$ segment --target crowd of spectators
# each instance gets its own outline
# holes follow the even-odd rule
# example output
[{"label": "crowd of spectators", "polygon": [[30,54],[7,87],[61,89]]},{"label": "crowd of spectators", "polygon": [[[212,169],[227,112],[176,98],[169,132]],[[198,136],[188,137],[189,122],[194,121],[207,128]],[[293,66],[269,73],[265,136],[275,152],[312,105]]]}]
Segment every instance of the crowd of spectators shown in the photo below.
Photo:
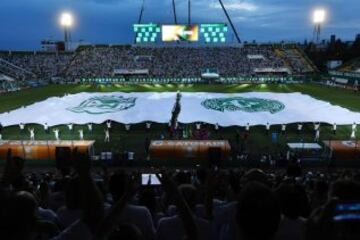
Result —
[{"label": "crowd of spectators", "polygon": [[254,240],[335,239],[359,239],[359,219],[354,217],[357,213],[352,213],[351,221],[345,220],[336,221],[335,205],[350,201],[360,201],[360,174],[357,170],[332,171],[328,169],[306,170],[294,162],[289,164],[286,169],[274,169],[265,171],[258,169],[227,169],[229,170],[197,168],[185,170],[162,170],[157,176],[160,180],[160,185],[152,185],[151,178],[141,185],[141,173],[155,171],[154,169],[118,169],[110,170],[105,167],[91,169],[90,163],[86,156],[74,153],[73,169],[24,171],[22,158],[11,157],[10,153],[1,179],[0,204],[0,239],[127,239],[131,240],[172,239],[215,239]]},{"label": "crowd of spectators", "polygon": [[301,57],[299,50],[294,48],[295,49],[284,49],[285,53],[284,55],[286,60],[289,64],[294,72],[299,74],[304,73],[313,72],[313,68],[309,65],[304,57]]},{"label": "crowd of spectators", "polygon": [[49,80],[53,77],[63,76],[64,73],[74,55],[71,53],[58,53],[36,52],[20,52],[2,51],[0,54],[0,58],[10,63],[27,71],[31,78],[32,79],[36,79]]},{"label": "crowd of spectators", "polygon": [[[254,68],[274,68],[285,67],[282,59],[278,58],[271,47],[245,47],[241,48],[233,47],[133,47],[129,46],[113,47],[89,47],[79,52],[68,71],[68,75],[74,77],[80,77],[86,75],[92,77],[101,76],[99,77],[112,76],[114,69],[148,69],[152,77],[197,77],[201,76],[201,72],[207,69],[216,69],[221,76],[247,76],[254,75]],[[247,55],[263,55],[264,59],[249,59]]]},{"label": "crowd of spectators", "polygon": [[[133,70],[137,69],[148,70],[150,77],[163,77],[184,78],[201,77],[201,73],[209,69],[217,71],[220,76],[227,77],[252,76],[256,75],[255,69],[272,69],[289,68],[290,65],[286,63],[287,59],[277,55],[272,46],[254,46],[234,47],[230,46],[224,47],[187,47],[183,46],[175,47],[158,46],[150,47],[125,45],[117,46],[107,46],[89,46],[83,47],[72,53],[25,52],[16,52],[6,51],[0,52],[0,58],[16,66],[36,75],[37,79],[42,79],[49,80],[55,77],[59,77],[68,80],[75,80],[84,77],[112,77],[117,69]],[[300,60],[301,56],[290,56],[296,64],[291,65],[292,69],[288,69],[295,73],[301,73],[305,72],[306,65]],[[248,58],[252,55],[261,56],[260,58]]]}]

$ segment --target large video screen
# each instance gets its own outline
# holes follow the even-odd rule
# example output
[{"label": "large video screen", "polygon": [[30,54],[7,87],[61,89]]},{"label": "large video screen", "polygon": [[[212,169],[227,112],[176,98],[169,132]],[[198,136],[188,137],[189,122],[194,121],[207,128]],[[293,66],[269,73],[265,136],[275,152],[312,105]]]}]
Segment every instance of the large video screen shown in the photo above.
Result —
[{"label": "large video screen", "polygon": [[162,25],[162,41],[166,42],[179,41],[189,41],[193,42],[199,40],[199,29],[198,25]]}]

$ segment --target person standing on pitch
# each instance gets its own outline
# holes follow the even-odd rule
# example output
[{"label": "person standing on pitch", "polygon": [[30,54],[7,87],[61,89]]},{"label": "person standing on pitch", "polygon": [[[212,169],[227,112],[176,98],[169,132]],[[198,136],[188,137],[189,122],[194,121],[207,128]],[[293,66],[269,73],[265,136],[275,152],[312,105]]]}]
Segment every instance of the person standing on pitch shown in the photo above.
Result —
[{"label": "person standing on pitch", "polygon": [[107,129],[110,130],[111,128],[111,123],[112,125],[111,120],[108,120],[106,123]]},{"label": "person standing on pitch", "polygon": [[81,129],[77,132],[79,132],[79,138],[80,140],[84,140],[84,138],[83,129]]},{"label": "person standing on pitch", "polygon": [[249,134],[250,128],[250,124],[248,122],[245,128],[246,132],[248,132]]},{"label": "person standing on pitch", "polygon": [[146,125],[146,131],[149,131],[151,127],[151,123],[149,122],[147,122]]},{"label": "person standing on pitch", "polygon": [[30,133],[30,140],[33,141],[35,140],[35,135],[34,128],[30,128],[28,129]]},{"label": "person standing on pitch", "polygon": [[104,130],[105,134],[105,137],[104,142],[108,142],[106,143],[110,142],[110,133],[108,128]]},{"label": "person standing on pitch", "polygon": [[196,130],[200,130],[201,128],[201,123],[196,123]]},{"label": "person standing on pitch", "polygon": [[88,130],[91,134],[93,128],[92,123],[88,123],[87,126],[88,126]]},{"label": "person standing on pitch", "polygon": [[219,129],[219,127],[218,123],[216,123],[214,128],[215,128],[216,133],[218,133]]},{"label": "person standing on pitch", "polygon": [[282,134],[285,135],[286,133],[286,124],[282,124],[281,129]]},{"label": "person standing on pitch", "polygon": [[337,124],[335,123],[334,122],[332,129],[333,127],[333,134],[336,135],[337,128]]},{"label": "person standing on pitch", "polygon": [[269,122],[267,122],[266,127],[266,135],[269,135],[270,131],[270,126]]},{"label": "person standing on pitch", "polygon": [[130,131],[131,125],[130,124],[126,124],[125,127],[125,129],[128,133]]},{"label": "person standing on pitch", "polygon": [[300,134],[302,130],[303,126],[302,123],[298,123],[297,130],[298,134]]},{"label": "person standing on pitch", "polygon": [[48,135],[49,131],[49,128],[47,123],[44,123],[43,128],[44,126],[44,130]]},{"label": "person standing on pitch", "polygon": [[20,132],[23,133],[25,128],[25,124],[23,123],[21,123],[19,124]]},{"label": "person standing on pitch", "polygon": [[315,132],[320,129],[320,122],[316,123],[314,123],[314,130]]},{"label": "person standing on pitch", "polygon": [[2,134],[3,126],[0,122],[0,140],[2,140]]},{"label": "person standing on pitch", "polygon": [[352,139],[356,139],[356,136],[357,124],[354,122],[352,126],[352,131],[350,139],[351,138]]},{"label": "person standing on pitch", "polygon": [[73,123],[70,123],[66,126],[68,126],[69,131],[73,131]]},{"label": "person standing on pitch", "polygon": [[55,137],[56,141],[59,141],[60,140],[59,135],[59,129],[57,128],[53,130]]},{"label": "person standing on pitch", "polygon": [[318,128],[315,133],[315,136],[314,141],[317,142],[319,141],[320,137],[320,128]]}]

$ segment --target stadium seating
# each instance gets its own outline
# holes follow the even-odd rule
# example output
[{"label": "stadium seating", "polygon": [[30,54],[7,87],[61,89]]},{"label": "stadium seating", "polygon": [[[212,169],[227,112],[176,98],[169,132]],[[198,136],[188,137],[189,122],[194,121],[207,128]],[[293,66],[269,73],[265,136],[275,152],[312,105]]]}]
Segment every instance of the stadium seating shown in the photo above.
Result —
[{"label": "stadium seating", "polygon": [[27,73],[26,78],[30,75],[30,79],[36,77],[45,80],[49,80],[53,77],[61,76],[68,65],[72,58],[73,54],[63,53],[61,54],[57,53],[35,52],[16,52],[9,51],[5,52],[0,52],[0,59],[9,63],[23,72]]},{"label": "stadium seating", "polygon": [[[143,82],[166,83],[176,82],[180,83],[195,82],[202,82],[201,75],[206,69],[213,69],[221,78],[234,78],[267,75],[280,75],[291,73],[296,74],[305,74],[314,70],[307,62],[296,47],[290,47],[284,50],[279,50],[270,45],[246,45],[242,47],[227,46],[219,47],[174,47],[154,46],[150,47],[125,45],[115,46],[105,45],[97,46],[84,46],[72,53],[21,52],[0,52],[0,59],[19,73],[16,77],[29,78],[29,74],[38,79],[50,81],[60,79],[67,81],[73,81],[92,82],[96,79],[101,79],[94,82],[113,82],[115,80],[106,80],[114,77],[119,72],[126,72],[126,80],[121,73],[117,82],[130,82],[139,83]],[[144,71],[149,74],[141,76],[136,71]]]}]

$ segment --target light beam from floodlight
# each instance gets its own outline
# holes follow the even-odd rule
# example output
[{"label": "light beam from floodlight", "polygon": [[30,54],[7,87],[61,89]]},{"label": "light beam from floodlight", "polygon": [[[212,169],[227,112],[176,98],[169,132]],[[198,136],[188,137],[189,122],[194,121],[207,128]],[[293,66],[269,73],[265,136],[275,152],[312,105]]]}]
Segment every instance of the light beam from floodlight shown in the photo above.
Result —
[{"label": "light beam from floodlight", "polygon": [[61,14],[60,19],[60,24],[64,29],[64,38],[65,48],[67,51],[68,47],[68,43],[70,39],[70,29],[73,25],[73,16],[69,12],[65,12]]},{"label": "light beam from floodlight", "polygon": [[313,18],[314,28],[313,39],[317,44],[320,40],[321,28],[321,25],[325,22],[326,16],[326,11],[323,9],[315,9],[313,13]]}]

